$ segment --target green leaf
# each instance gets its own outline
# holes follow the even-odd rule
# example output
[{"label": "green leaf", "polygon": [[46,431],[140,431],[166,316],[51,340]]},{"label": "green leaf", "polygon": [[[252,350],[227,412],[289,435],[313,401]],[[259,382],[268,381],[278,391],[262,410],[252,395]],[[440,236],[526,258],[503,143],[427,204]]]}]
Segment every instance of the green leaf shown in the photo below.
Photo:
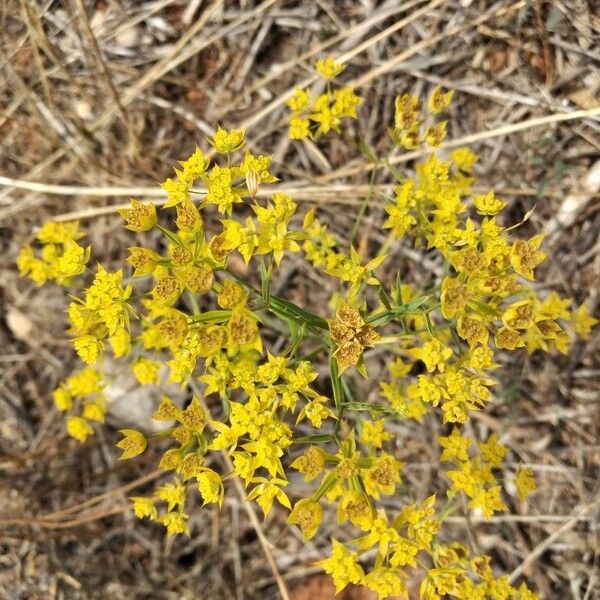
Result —
[{"label": "green leaf", "polygon": [[374,326],[383,325],[396,319],[399,317],[413,313],[432,297],[429,295],[425,295],[417,298],[395,309],[378,312],[367,317],[366,322]]},{"label": "green leaf", "polygon": [[330,442],[335,440],[334,434],[313,434],[293,439],[292,442],[297,444],[314,443],[325,443]]},{"label": "green leaf", "polygon": [[328,330],[328,324],[325,319],[300,307],[295,304],[277,296],[271,295],[269,309],[282,318],[293,318],[305,323],[309,326],[318,328]]},{"label": "green leaf", "polygon": [[339,413],[342,409],[344,402],[344,395],[342,383],[340,376],[337,362],[334,357],[330,357],[330,374],[332,385],[335,406]]},{"label": "green leaf", "polygon": [[230,318],[232,310],[213,310],[193,316],[190,321],[194,323],[221,323],[225,322]]}]

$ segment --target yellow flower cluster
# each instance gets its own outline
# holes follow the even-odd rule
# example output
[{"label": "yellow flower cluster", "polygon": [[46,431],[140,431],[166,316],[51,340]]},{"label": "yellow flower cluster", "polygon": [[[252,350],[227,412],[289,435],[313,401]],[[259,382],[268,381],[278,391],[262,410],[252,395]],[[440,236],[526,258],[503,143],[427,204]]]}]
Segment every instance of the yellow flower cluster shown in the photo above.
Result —
[{"label": "yellow flower cluster", "polygon": [[83,444],[88,436],[94,433],[92,422],[104,423],[107,407],[107,400],[103,393],[106,384],[102,372],[94,368],[88,366],[72,374],[54,390],[53,395],[54,404],[59,411],[67,413],[66,426],[68,434]]},{"label": "yellow flower cluster", "polygon": [[17,259],[17,266],[22,277],[27,277],[40,286],[49,281],[53,281],[59,284],[67,286],[72,282],[73,278],[84,273],[91,254],[91,246],[85,248],[78,244],[78,240],[85,236],[84,232],[80,231],[78,222],[62,223],[48,222],[41,228],[36,237],[41,249],[38,257],[30,245],[23,247]]},{"label": "yellow flower cluster", "polygon": [[287,104],[292,112],[289,125],[289,138],[295,140],[311,137],[316,138],[331,131],[341,133],[341,123],[344,118],[357,118],[357,108],[363,100],[356,95],[350,86],[344,86],[338,89],[332,90],[331,82],[344,71],[345,65],[335,62],[331,56],[326,59],[318,60],[316,64],[316,69],[320,76],[326,80],[326,92],[319,95],[313,100],[308,90],[297,88],[292,96],[287,100]]},{"label": "yellow flower cluster", "polygon": [[[205,504],[222,505],[230,477],[238,477],[266,515],[277,505],[309,540],[317,534],[327,514],[335,514],[341,531],[332,541],[330,556],[319,562],[341,591],[347,584],[365,584],[381,598],[405,594],[407,577],[421,577],[421,599],[531,600],[538,597],[523,584],[518,589],[494,575],[488,557],[473,555],[464,544],[443,542],[438,533],[461,494],[486,518],[505,508],[511,493],[522,501],[537,488],[531,468],[519,468],[508,478],[502,462],[509,451],[493,433],[485,442],[466,436],[462,427],[472,413],[494,401],[495,372],[505,351],[567,351],[574,334],[586,335],[597,322],[585,306],[570,310],[570,301],[553,292],[542,296],[533,286],[537,267],[545,260],[541,236],[517,240],[499,215],[507,203],[493,194],[472,194],[472,169],[478,157],[465,147],[452,150],[447,161],[433,155],[417,165],[412,178],[390,173],[398,183],[385,205],[388,241],[360,255],[352,245],[345,247],[310,210],[300,219],[294,199],[282,191],[258,194],[259,186],[277,181],[269,171],[272,157],[245,152],[245,131],[218,128],[210,143],[218,156],[212,165],[199,147],[162,185],[167,197],[164,211],[134,198],[122,215],[127,229],[140,234],[151,230],[161,236],[160,246],[130,246],[125,270],[110,271],[99,264],[84,292],[73,293],[68,312],[75,351],[88,366],[70,376],[53,394],[56,407],[67,414],[67,432],[82,443],[93,431],[92,422],[102,422],[106,411],[103,353],[123,358],[139,385],[156,385],[165,381],[204,391],[180,405],[165,395],[153,415],[165,428],[156,435],[125,428],[117,445],[123,459],[135,458],[153,444],[161,445],[160,467],[168,476],[150,495],[132,497],[134,514],[161,523],[169,534],[190,533],[188,495],[195,490]],[[430,411],[439,416],[443,430],[438,440],[448,482],[446,507],[433,495],[419,501],[403,483],[392,422],[404,419],[419,421]],[[295,139],[340,130],[341,118],[354,117],[360,100],[349,87],[331,91],[331,82],[344,70],[342,65],[329,58],[316,64],[328,90],[313,102],[307,90],[297,90],[287,103],[291,109],[290,136]],[[76,224],[48,224],[40,231],[41,259],[27,246],[18,258],[21,272],[39,284],[49,279],[67,285],[75,275],[84,275],[90,250],[74,250],[82,234]],[[436,147],[445,138],[446,122],[433,122],[448,106],[453,95],[435,88],[422,117],[419,98],[404,94],[396,100],[395,122],[390,131],[392,142],[410,149],[423,142]],[[330,277],[336,290],[327,310],[305,307],[272,291],[278,269],[292,254],[319,278]],[[444,270],[421,291],[401,281],[399,274],[378,272],[391,244],[399,240],[438,255]],[[371,356],[384,354],[389,374],[366,399],[355,392],[357,372],[366,378]],[[308,491],[299,495],[290,484],[291,469],[303,475]],[[211,453],[225,453],[233,466],[232,473],[218,469]],[[386,497],[402,508],[392,515]],[[373,168],[387,165],[385,160],[374,159]]]}]

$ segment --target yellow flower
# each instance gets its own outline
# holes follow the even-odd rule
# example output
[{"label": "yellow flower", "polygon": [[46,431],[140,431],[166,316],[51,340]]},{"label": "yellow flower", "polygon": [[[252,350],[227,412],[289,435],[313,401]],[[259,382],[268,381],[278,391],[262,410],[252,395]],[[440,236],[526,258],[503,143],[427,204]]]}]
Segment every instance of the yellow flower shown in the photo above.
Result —
[{"label": "yellow flower", "polygon": [[323,510],[319,503],[311,498],[306,498],[297,502],[288,517],[288,523],[299,525],[302,531],[304,540],[306,541],[314,537],[323,519]]},{"label": "yellow flower", "polygon": [[469,507],[480,510],[484,517],[488,519],[492,516],[494,512],[500,511],[504,511],[507,509],[501,498],[501,490],[500,486],[495,486],[487,490],[480,488],[475,489],[471,500],[469,503]]},{"label": "yellow flower", "polygon": [[104,344],[102,342],[92,335],[83,335],[77,337],[72,340],[73,345],[79,357],[87,364],[95,364],[102,356],[104,348]]},{"label": "yellow flower", "polygon": [[179,479],[175,478],[172,483],[170,482],[165,484],[156,490],[155,495],[161,500],[167,503],[167,510],[170,512],[176,507],[182,510],[185,504],[185,486]]},{"label": "yellow flower", "polygon": [[439,340],[434,338],[426,343],[423,347],[410,350],[411,354],[416,358],[422,359],[429,373],[434,372],[437,368],[440,372],[444,372],[448,359],[454,354],[450,348],[446,348]]},{"label": "yellow flower", "polygon": [[488,194],[474,196],[473,203],[478,213],[482,215],[495,215],[501,211],[505,207],[507,203],[495,198],[494,190],[487,193]]},{"label": "yellow flower", "polygon": [[306,482],[313,480],[321,474],[324,468],[325,462],[325,452],[316,446],[311,446],[304,454],[296,459],[291,463],[291,467],[297,470],[304,475],[304,478]]},{"label": "yellow flower", "polygon": [[444,93],[440,87],[436,86],[433,90],[429,98],[428,103],[428,108],[431,113],[436,114],[440,113],[446,110],[450,104],[454,93],[453,90]]},{"label": "yellow flower", "polygon": [[164,206],[164,208],[169,208],[177,205],[182,202],[190,200],[190,184],[182,181],[175,180],[171,178],[167,178],[160,186],[167,192],[167,201]]},{"label": "yellow flower", "polygon": [[477,161],[479,157],[471,152],[467,147],[461,147],[454,150],[450,153],[451,158],[457,168],[466,173],[471,173],[473,164]]},{"label": "yellow flower", "polygon": [[362,356],[364,348],[371,346],[378,336],[373,327],[366,323],[358,311],[345,302],[338,307],[335,320],[329,320],[328,325],[331,338],[338,346],[334,353],[340,369],[340,375],[350,366],[357,365]]},{"label": "yellow flower", "polygon": [[115,358],[117,358],[128,355],[131,350],[131,337],[129,331],[124,327],[119,327],[109,338],[109,342],[112,348]]},{"label": "yellow flower", "polygon": [[67,387],[62,385],[55,389],[52,394],[55,405],[58,410],[62,412],[69,411],[72,407],[73,403],[72,401],[72,397]]},{"label": "yellow flower", "polygon": [[370,499],[365,493],[351,490],[344,490],[341,498],[338,502],[337,515],[337,519],[338,523],[343,523],[348,520],[364,530],[368,530],[375,516],[375,512]]},{"label": "yellow flower", "polygon": [[393,437],[391,433],[385,431],[384,426],[385,424],[383,420],[379,420],[374,422],[368,421],[364,421],[362,426],[361,439],[363,443],[372,445],[377,448],[381,448],[384,442],[389,440]]},{"label": "yellow flower", "polygon": [[383,599],[392,596],[399,596],[406,597],[406,587],[405,580],[401,571],[384,567],[379,567],[368,573],[364,580],[364,585],[377,594],[379,598]]},{"label": "yellow flower", "polygon": [[534,269],[545,260],[547,253],[540,251],[539,248],[544,236],[540,234],[528,240],[518,240],[513,243],[510,256],[510,262],[515,272],[530,280],[534,280]]},{"label": "yellow flower", "polygon": [[147,518],[151,520],[156,520],[158,517],[158,512],[154,504],[154,500],[149,497],[129,497],[133,504],[133,510],[136,517],[140,519]]},{"label": "yellow flower", "polygon": [[341,118],[347,117],[352,118],[357,118],[357,113],[356,109],[362,102],[362,98],[356,95],[351,87],[346,86],[341,89],[334,91],[334,103],[332,109],[334,113]]},{"label": "yellow flower", "polygon": [[189,529],[187,525],[187,520],[188,516],[180,512],[169,512],[157,519],[166,527],[168,535],[183,534],[190,535]]},{"label": "yellow flower", "polygon": [[344,71],[345,67],[342,63],[338,63],[330,56],[325,59],[320,59],[316,61],[315,66],[316,69],[319,74],[326,79],[332,79],[336,77]]},{"label": "yellow flower", "polygon": [[381,493],[385,495],[391,495],[395,492],[396,486],[401,480],[400,472],[404,464],[390,455],[382,453],[371,467],[363,471],[365,488],[367,494],[374,498],[379,499]]},{"label": "yellow flower", "polygon": [[332,538],[332,549],[330,558],[323,560],[318,563],[327,574],[331,575],[334,583],[336,593],[340,592],[344,588],[351,583],[356,584],[361,583],[364,576],[364,572],[358,561],[358,554],[350,551],[341,543]]},{"label": "yellow flower", "polygon": [[259,484],[252,490],[248,496],[249,501],[255,499],[263,511],[265,519],[271,509],[275,498],[280,504],[291,510],[291,505],[289,499],[286,494],[282,491],[281,486],[287,485],[288,481],[277,478],[269,480],[262,477],[253,478],[253,481]]},{"label": "yellow flower", "polygon": [[155,420],[164,421],[168,421],[178,419],[181,413],[180,408],[167,396],[163,396],[160,405],[154,413],[152,418]]},{"label": "yellow flower", "polygon": [[204,469],[197,477],[198,489],[204,501],[204,504],[216,503],[220,506],[222,505],[224,494],[224,490],[221,475],[210,469]]},{"label": "yellow flower", "polygon": [[135,199],[131,199],[131,208],[119,210],[120,214],[126,221],[125,228],[137,232],[147,231],[153,228],[157,221],[156,207],[151,203],[143,203]]},{"label": "yellow flower", "polygon": [[331,99],[329,94],[325,93],[317,98],[314,107],[314,112],[310,115],[310,119],[318,124],[316,135],[326,134],[331,130],[339,133],[340,129],[340,117],[332,109],[330,103]]},{"label": "yellow flower", "polygon": [[516,331],[507,327],[502,327],[495,333],[494,340],[498,349],[514,349],[525,346],[525,344],[518,331]]},{"label": "yellow flower", "polygon": [[588,307],[583,304],[571,313],[571,322],[574,332],[581,336],[587,336],[595,325],[599,322],[597,319],[590,315]]},{"label": "yellow flower", "polygon": [[492,467],[500,467],[507,452],[507,447],[499,443],[497,438],[497,434],[494,433],[490,435],[485,443],[478,443],[478,447],[485,460],[489,462]]},{"label": "yellow flower", "polygon": [[64,245],[63,254],[57,259],[56,267],[61,279],[67,279],[84,273],[91,254],[91,247],[84,248],[80,246],[73,240],[67,240]]},{"label": "yellow flower", "polygon": [[134,376],[139,383],[143,385],[157,385],[159,382],[159,375],[160,363],[144,357],[141,357],[133,361],[131,368]]},{"label": "yellow flower", "polygon": [[106,400],[102,397],[98,397],[93,400],[89,400],[85,401],[83,406],[82,417],[90,421],[94,421],[102,423],[104,422],[106,413]]},{"label": "yellow flower", "polygon": [[522,501],[526,500],[529,495],[538,489],[537,483],[532,469],[528,467],[520,467],[517,471],[515,477],[515,484],[519,500]]},{"label": "yellow flower", "polygon": [[129,248],[130,255],[126,260],[134,269],[133,276],[136,277],[147,275],[153,272],[156,268],[160,259],[159,255],[150,249],[138,247]]},{"label": "yellow flower", "polygon": [[463,437],[457,427],[454,427],[450,436],[443,437],[438,437],[438,442],[443,449],[441,457],[441,461],[449,461],[456,458],[460,461],[468,461],[468,452],[471,442],[468,438]]},{"label": "yellow flower", "polygon": [[64,244],[68,241],[71,240],[75,241],[85,236],[85,233],[79,230],[79,221],[64,222],[62,223],[52,221],[44,224],[36,236],[39,241],[45,244]]},{"label": "yellow flower", "polygon": [[244,136],[246,131],[242,129],[238,130],[234,129],[227,131],[219,126],[213,138],[209,140],[211,144],[219,154],[229,154],[238,150],[244,146],[245,142]]},{"label": "yellow flower", "polygon": [[310,133],[310,123],[308,118],[297,117],[295,116],[290,119],[289,128],[289,138],[293,140],[298,139],[303,139],[309,137]]},{"label": "yellow flower", "polygon": [[120,433],[125,437],[115,445],[122,450],[122,454],[119,458],[119,460],[125,460],[142,454],[145,450],[147,445],[147,441],[145,437],[142,433],[135,430],[128,429],[120,430]]},{"label": "yellow flower", "polygon": [[295,113],[299,113],[305,110],[309,107],[310,99],[310,95],[308,91],[298,88],[296,88],[293,95],[286,102],[289,108]]},{"label": "yellow flower", "polygon": [[428,128],[425,133],[425,140],[429,146],[435,148],[439,147],[446,137],[447,135],[447,121],[442,121]]},{"label": "yellow flower", "polygon": [[207,165],[207,162],[200,148],[196,147],[194,153],[187,159],[180,162],[182,170],[178,172],[178,177],[183,183],[190,184],[204,173]]},{"label": "yellow flower", "polygon": [[75,416],[68,416],[66,423],[67,433],[81,443],[85,442],[88,436],[93,434],[93,429],[87,420],[81,417]]}]

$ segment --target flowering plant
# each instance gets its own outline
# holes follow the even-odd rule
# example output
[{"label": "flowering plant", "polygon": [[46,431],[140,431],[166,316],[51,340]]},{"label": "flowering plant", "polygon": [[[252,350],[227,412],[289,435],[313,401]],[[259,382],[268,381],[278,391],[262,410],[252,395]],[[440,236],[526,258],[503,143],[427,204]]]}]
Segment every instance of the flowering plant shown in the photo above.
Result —
[{"label": "flowering plant", "polygon": [[[586,335],[596,322],[583,305],[571,311],[570,301],[553,292],[541,298],[532,285],[536,269],[545,258],[541,236],[512,239],[517,226],[505,227],[498,216],[506,204],[493,193],[473,194],[472,168],[478,157],[466,148],[455,149],[445,161],[431,152],[411,177],[398,173],[385,158],[362,145],[374,171],[385,168],[395,182],[393,196],[384,195],[386,241],[364,253],[338,239],[311,209],[299,220],[296,201],[275,186],[266,199],[259,189],[278,180],[270,171],[271,157],[246,151],[245,131],[218,129],[211,141],[215,163],[199,148],[162,185],[168,197],[159,217],[155,204],[134,200],[121,214],[131,232],[160,231],[165,249],[131,246],[125,270],[88,269],[91,254],[78,223],[46,223],[37,234],[38,252],[28,245],[17,258],[20,272],[40,285],[51,280],[72,290],[68,313],[73,347],[86,366],[68,377],[53,393],[57,409],[65,413],[67,433],[83,443],[107,414],[105,353],[126,361],[140,386],[159,385],[165,364],[170,382],[204,388],[182,406],[164,395],[152,418],[166,424],[158,436],[126,428],[118,445],[125,460],[141,455],[150,443],[166,444],[158,466],[172,477],[148,496],[132,497],[135,515],[162,523],[170,534],[188,534],[187,496],[195,488],[205,504],[222,504],[228,479],[238,476],[266,516],[277,502],[289,512],[288,521],[300,527],[306,541],[316,535],[328,506],[339,524],[349,524],[355,535],[344,542],[332,538],[330,557],[319,562],[340,590],[350,583],[362,583],[382,597],[405,594],[408,576],[421,578],[421,599],[536,599],[524,583],[517,588],[493,573],[489,557],[478,555],[462,542],[447,542],[438,532],[459,501],[486,518],[504,509],[511,494],[521,501],[537,488],[531,468],[519,468],[507,480],[498,478],[507,450],[494,433],[486,440],[476,440],[463,425],[493,400],[501,352],[567,351],[575,334]],[[447,484],[446,497],[415,498],[402,482],[402,463],[394,453],[398,420],[421,421],[428,412],[439,416],[445,433],[438,438]],[[361,99],[350,87],[335,86],[344,66],[329,58],[316,63],[327,91],[316,97],[299,88],[289,99],[291,140],[342,133],[343,121],[356,118]],[[391,148],[439,147],[446,135],[446,122],[439,118],[451,102],[452,93],[435,88],[423,110],[417,97],[406,94],[395,99],[395,120],[389,131]],[[320,314],[273,292],[271,283],[286,256],[299,255],[337,290]],[[422,291],[382,267],[393,245],[401,242],[440,256],[443,268]],[[358,378],[368,379],[372,354],[388,356],[387,376],[375,382],[377,390],[366,399],[358,393]],[[289,480],[290,471],[298,471],[310,485],[311,493],[299,498]],[[208,456],[225,451],[232,463],[232,472],[218,472]],[[214,211],[221,217],[219,232],[204,226],[204,217]],[[248,267],[244,276],[229,261],[237,252]],[[394,495],[402,509],[393,514],[386,507],[385,498]],[[287,346],[274,348],[274,334],[286,336]],[[364,206],[357,218],[355,230],[360,226]]]}]

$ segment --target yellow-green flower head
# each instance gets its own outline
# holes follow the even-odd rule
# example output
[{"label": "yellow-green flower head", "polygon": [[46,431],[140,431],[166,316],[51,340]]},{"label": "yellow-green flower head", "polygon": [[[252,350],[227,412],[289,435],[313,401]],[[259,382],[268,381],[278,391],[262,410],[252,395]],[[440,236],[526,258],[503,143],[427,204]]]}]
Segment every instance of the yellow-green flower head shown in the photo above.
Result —
[{"label": "yellow-green flower head", "polygon": [[440,113],[446,110],[451,103],[454,92],[451,90],[447,92],[443,92],[441,88],[439,86],[435,87],[430,96],[428,102],[428,107],[430,112],[434,114]]},{"label": "yellow-green flower head", "polygon": [[344,544],[332,538],[332,550],[330,558],[323,560],[318,563],[323,569],[327,573],[332,576],[337,594],[349,584],[358,584],[364,579],[364,572],[358,561],[358,554],[347,549]]},{"label": "yellow-green flower head", "polygon": [[295,113],[299,113],[304,111],[308,109],[310,102],[310,95],[308,91],[298,88],[296,88],[293,95],[286,102],[287,106]]},{"label": "yellow-green flower head", "polygon": [[198,489],[204,501],[204,504],[216,503],[220,505],[223,503],[224,491],[221,475],[210,469],[206,469],[196,477],[198,484]]},{"label": "yellow-green flower head", "polygon": [[209,140],[211,144],[219,154],[230,154],[242,148],[245,144],[245,130],[241,129],[238,130],[234,129],[227,131],[219,126],[213,138]]},{"label": "yellow-green flower head", "polygon": [[316,61],[315,66],[316,69],[319,74],[326,79],[330,80],[336,77],[344,71],[345,67],[342,63],[338,63],[330,56],[325,59],[320,59]]},{"label": "yellow-green flower head", "polygon": [[181,534],[185,534],[189,536],[190,532],[187,523],[188,515],[180,512],[169,512],[158,519],[166,527],[168,535]]},{"label": "yellow-green flower head", "polygon": [[311,498],[304,498],[296,503],[288,518],[289,523],[299,525],[302,531],[304,540],[306,541],[312,538],[316,534],[323,519],[323,510],[319,503]]},{"label": "yellow-green flower head", "polygon": [[516,473],[514,483],[516,487],[517,495],[520,501],[526,500],[529,495],[537,490],[538,488],[534,473],[532,469],[528,467],[520,467]]},{"label": "yellow-green flower head", "polygon": [[52,394],[54,402],[56,407],[58,411],[64,412],[69,411],[72,407],[73,404],[72,397],[67,387],[64,384],[54,390]]},{"label": "yellow-green flower head", "polygon": [[507,203],[495,198],[495,192],[491,191],[484,195],[478,195],[473,198],[473,203],[478,213],[482,215],[495,215],[503,209]]},{"label": "yellow-green flower head", "polygon": [[310,123],[308,118],[294,116],[290,119],[289,130],[289,138],[293,140],[296,139],[302,139],[306,138],[310,136]]},{"label": "yellow-green flower head", "polygon": [[44,244],[63,244],[69,241],[75,241],[85,236],[85,233],[79,230],[79,221],[61,223],[55,222],[48,222],[44,224],[36,236],[39,241]]},{"label": "yellow-green flower head", "polygon": [[81,443],[85,442],[88,436],[94,433],[93,429],[88,421],[82,417],[74,416],[68,416],[66,423],[67,433],[72,437]]},{"label": "yellow-green flower head", "polygon": [[156,520],[158,517],[158,512],[154,504],[154,500],[149,497],[130,497],[129,499],[132,501],[134,514],[140,519],[147,518],[151,520]]},{"label": "yellow-green flower head", "polygon": [[145,451],[147,445],[147,441],[145,437],[142,433],[135,430],[125,429],[119,432],[125,437],[115,445],[123,451],[119,459],[124,460],[140,455]]},{"label": "yellow-green flower head", "polygon": [[126,221],[125,228],[137,232],[147,231],[153,228],[157,221],[156,207],[151,203],[144,203],[135,199],[131,199],[131,209],[122,209],[118,211]]}]

